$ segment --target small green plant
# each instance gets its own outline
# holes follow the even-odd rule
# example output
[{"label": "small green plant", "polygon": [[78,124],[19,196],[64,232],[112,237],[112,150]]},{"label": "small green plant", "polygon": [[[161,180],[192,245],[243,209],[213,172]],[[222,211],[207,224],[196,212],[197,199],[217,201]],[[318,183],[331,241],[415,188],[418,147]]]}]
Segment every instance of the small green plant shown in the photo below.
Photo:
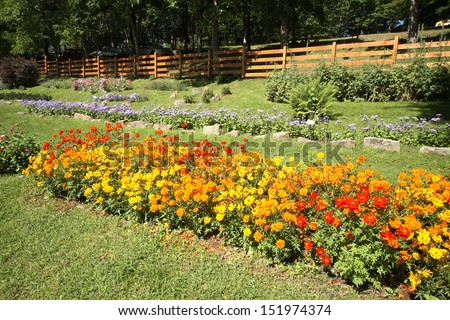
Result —
[{"label": "small green plant", "polygon": [[205,88],[202,94],[202,102],[206,103],[210,103],[211,98],[214,96],[214,92],[209,88]]},{"label": "small green plant", "polygon": [[332,83],[321,83],[318,78],[314,78],[311,80],[299,84],[292,90],[289,102],[294,111],[297,118],[310,119],[317,119],[325,114],[328,108],[335,99],[336,89]]},{"label": "small green plant", "polygon": [[193,96],[191,95],[187,95],[183,97],[183,98],[185,102],[186,103],[191,104],[195,102],[195,100]]},{"label": "small green plant", "polygon": [[8,130],[0,124],[0,174],[11,173],[19,173],[28,166],[29,162],[28,160],[30,156],[37,154],[40,149],[34,140],[34,139],[26,135],[23,131],[19,131],[17,127],[10,127]]},{"label": "small green plant", "polygon": [[44,80],[40,85],[47,88],[54,89],[71,89],[72,84],[73,80],[72,79],[58,78],[51,78]]},{"label": "small green plant", "polygon": [[187,90],[187,86],[184,82],[177,80],[159,79],[155,79],[148,83],[145,87],[145,88],[149,90],[170,91],[183,91]]},{"label": "small green plant", "polygon": [[230,87],[226,86],[224,87],[223,87],[221,92],[223,96],[224,95],[228,95],[232,94]]}]

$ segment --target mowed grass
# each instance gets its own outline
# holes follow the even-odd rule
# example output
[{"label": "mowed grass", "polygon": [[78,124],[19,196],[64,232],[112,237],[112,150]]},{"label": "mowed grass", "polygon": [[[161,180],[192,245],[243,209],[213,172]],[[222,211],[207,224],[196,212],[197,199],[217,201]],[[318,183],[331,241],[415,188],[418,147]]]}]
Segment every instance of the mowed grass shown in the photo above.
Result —
[{"label": "mowed grass", "polygon": [[107,216],[76,203],[60,200],[41,198],[41,194],[35,194],[30,181],[18,175],[2,175],[0,179],[0,239],[3,247],[0,253],[0,299],[134,299],[138,300],[163,299],[175,300],[184,299],[347,299],[374,299],[376,292],[358,293],[350,286],[337,282],[310,266],[299,266],[283,270],[268,266],[260,259],[246,257],[244,253],[231,249],[212,250],[208,244],[182,235],[171,235],[163,228],[134,224],[113,216]]}]

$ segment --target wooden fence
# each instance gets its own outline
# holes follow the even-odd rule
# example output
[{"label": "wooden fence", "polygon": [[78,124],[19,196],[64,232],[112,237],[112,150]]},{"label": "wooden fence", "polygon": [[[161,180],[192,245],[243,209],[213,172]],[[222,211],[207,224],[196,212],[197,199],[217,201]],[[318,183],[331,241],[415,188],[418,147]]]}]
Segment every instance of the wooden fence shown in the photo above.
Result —
[{"label": "wooden fence", "polygon": [[428,64],[441,63],[449,64],[450,59],[450,41],[430,42],[415,44],[399,44],[399,39],[397,35],[393,40],[388,40],[363,43],[339,44],[335,42],[329,45],[297,48],[290,48],[246,51],[245,49],[238,49],[212,52],[181,54],[170,56],[144,55],[121,58],[103,58],[97,57],[88,59],[59,61],[37,60],[39,73],[59,77],[115,77],[122,76],[163,78],[168,77],[188,77],[224,75],[238,75],[244,78],[267,77],[275,70],[287,68],[314,68],[322,64],[337,64],[345,66],[358,66],[367,64],[386,65],[394,65],[408,64],[415,58],[420,57],[426,60]]}]

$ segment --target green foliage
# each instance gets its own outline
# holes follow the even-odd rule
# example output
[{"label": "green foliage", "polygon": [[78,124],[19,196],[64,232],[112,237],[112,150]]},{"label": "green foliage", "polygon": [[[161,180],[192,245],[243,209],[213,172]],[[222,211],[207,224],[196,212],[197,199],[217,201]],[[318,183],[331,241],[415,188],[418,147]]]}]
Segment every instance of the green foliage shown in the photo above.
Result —
[{"label": "green foliage", "polygon": [[163,80],[156,79],[151,81],[147,84],[146,83],[145,88],[149,90],[170,91],[184,91],[187,89],[187,85],[183,82],[182,81],[170,80],[165,79]]},{"label": "green foliage", "polygon": [[37,154],[40,149],[33,139],[25,134],[23,131],[18,131],[18,127],[12,127],[7,130],[0,123],[0,174],[9,173],[18,173],[27,167],[29,163],[28,160],[30,156]]},{"label": "green foliage", "polygon": [[43,81],[40,85],[46,88],[53,89],[71,89],[73,79],[61,78],[51,78]]},{"label": "green foliage", "polygon": [[224,95],[228,95],[232,94],[230,87],[226,86],[224,87],[223,87],[221,92],[223,96]]},{"label": "green foliage", "polygon": [[191,104],[195,102],[195,100],[193,96],[194,95],[187,95],[183,97],[184,101],[189,104]]},{"label": "green foliage", "polygon": [[298,84],[302,81],[302,78],[299,70],[295,68],[290,68],[274,72],[268,77],[265,86],[266,96],[269,101],[275,102],[279,102],[283,103],[289,101],[290,95],[291,90]]},{"label": "green foliage", "polygon": [[2,82],[11,88],[17,88],[21,86],[26,87],[31,87],[37,85],[39,77],[37,69],[34,61],[28,60],[24,58],[20,57],[7,57],[0,60],[0,78]]},{"label": "green foliage", "polygon": [[206,103],[210,103],[211,98],[215,95],[214,94],[213,90],[209,88],[205,88],[202,93],[201,100],[202,98],[202,102]]},{"label": "green foliage", "polygon": [[20,92],[16,92],[12,91],[13,92],[0,92],[0,99],[7,100],[14,100],[18,99],[23,100],[44,100],[48,101],[52,100],[52,99],[51,95]]},{"label": "green foliage", "polygon": [[314,77],[320,78],[320,82],[327,83],[333,83],[336,88],[336,93],[335,98],[339,101],[344,101],[347,97],[350,85],[354,78],[354,75],[351,73],[349,68],[335,64],[333,65],[320,65],[314,72]]},{"label": "green foliage", "polygon": [[327,108],[335,101],[334,96],[337,90],[332,83],[321,83],[318,77],[296,85],[292,90],[289,102],[295,113],[296,117],[303,119],[316,119],[322,116],[327,112]]}]

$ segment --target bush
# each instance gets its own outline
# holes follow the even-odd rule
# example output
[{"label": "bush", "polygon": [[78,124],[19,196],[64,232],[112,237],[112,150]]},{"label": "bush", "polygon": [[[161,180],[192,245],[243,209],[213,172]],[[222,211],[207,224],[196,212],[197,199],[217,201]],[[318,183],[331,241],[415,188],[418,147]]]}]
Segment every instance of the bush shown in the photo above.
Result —
[{"label": "bush", "polygon": [[195,102],[195,100],[193,96],[191,95],[187,95],[183,98],[185,102],[186,103],[191,104]]},{"label": "bush", "polygon": [[52,79],[48,79],[41,83],[40,85],[47,88],[54,89],[71,89],[71,88],[73,81],[72,79],[62,78],[54,78]]},{"label": "bush", "polygon": [[302,78],[299,70],[294,68],[285,69],[272,73],[268,78],[265,86],[267,99],[270,101],[283,103],[289,101],[290,95],[291,90],[299,83],[300,83]]},{"label": "bush", "polygon": [[48,95],[42,94],[33,94],[22,92],[6,92],[4,93],[0,93],[0,99],[7,100],[17,100],[15,99],[24,100],[44,100],[48,101],[52,100],[52,97]]},{"label": "bush", "polygon": [[230,95],[232,94],[231,90],[228,86],[224,86],[226,87],[223,87],[221,92],[223,96],[224,95]]},{"label": "bush", "polygon": [[187,85],[183,82],[178,80],[166,79],[155,79],[157,80],[153,80],[144,87],[149,90],[170,91],[186,91],[187,89]]},{"label": "bush", "polygon": [[73,91],[87,91],[92,93],[101,92],[108,92],[129,90],[133,88],[131,81],[121,77],[122,78],[93,78],[77,79],[73,81],[72,86]]},{"label": "bush", "polygon": [[206,103],[210,103],[211,98],[214,96],[214,92],[209,88],[205,88],[202,94],[202,102]]},{"label": "bush", "polygon": [[290,103],[295,113],[296,117],[304,119],[316,119],[324,115],[330,105],[335,99],[336,89],[332,83],[322,84],[318,78],[313,78],[297,85],[291,92]]},{"label": "bush", "polygon": [[332,82],[337,90],[335,97],[338,101],[343,101],[349,98],[348,91],[349,93],[349,88],[354,80],[354,74],[350,72],[349,67],[340,66],[335,64],[333,65],[322,65],[317,68],[314,73],[314,77],[318,77],[320,80],[320,82],[327,83]]},{"label": "bush", "polygon": [[2,82],[11,88],[17,88],[21,86],[27,87],[31,87],[37,85],[39,77],[35,62],[21,57],[8,57],[0,59],[0,78]]},{"label": "bush", "polygon": [[26,136],[23,131],[18,131],[16,127],[12,127],[7,130],[0,125],[0,174],[9,173],[18,173],[27,167],[29,163],[28,158],[38,153],[40,149],[33,138]]}]

